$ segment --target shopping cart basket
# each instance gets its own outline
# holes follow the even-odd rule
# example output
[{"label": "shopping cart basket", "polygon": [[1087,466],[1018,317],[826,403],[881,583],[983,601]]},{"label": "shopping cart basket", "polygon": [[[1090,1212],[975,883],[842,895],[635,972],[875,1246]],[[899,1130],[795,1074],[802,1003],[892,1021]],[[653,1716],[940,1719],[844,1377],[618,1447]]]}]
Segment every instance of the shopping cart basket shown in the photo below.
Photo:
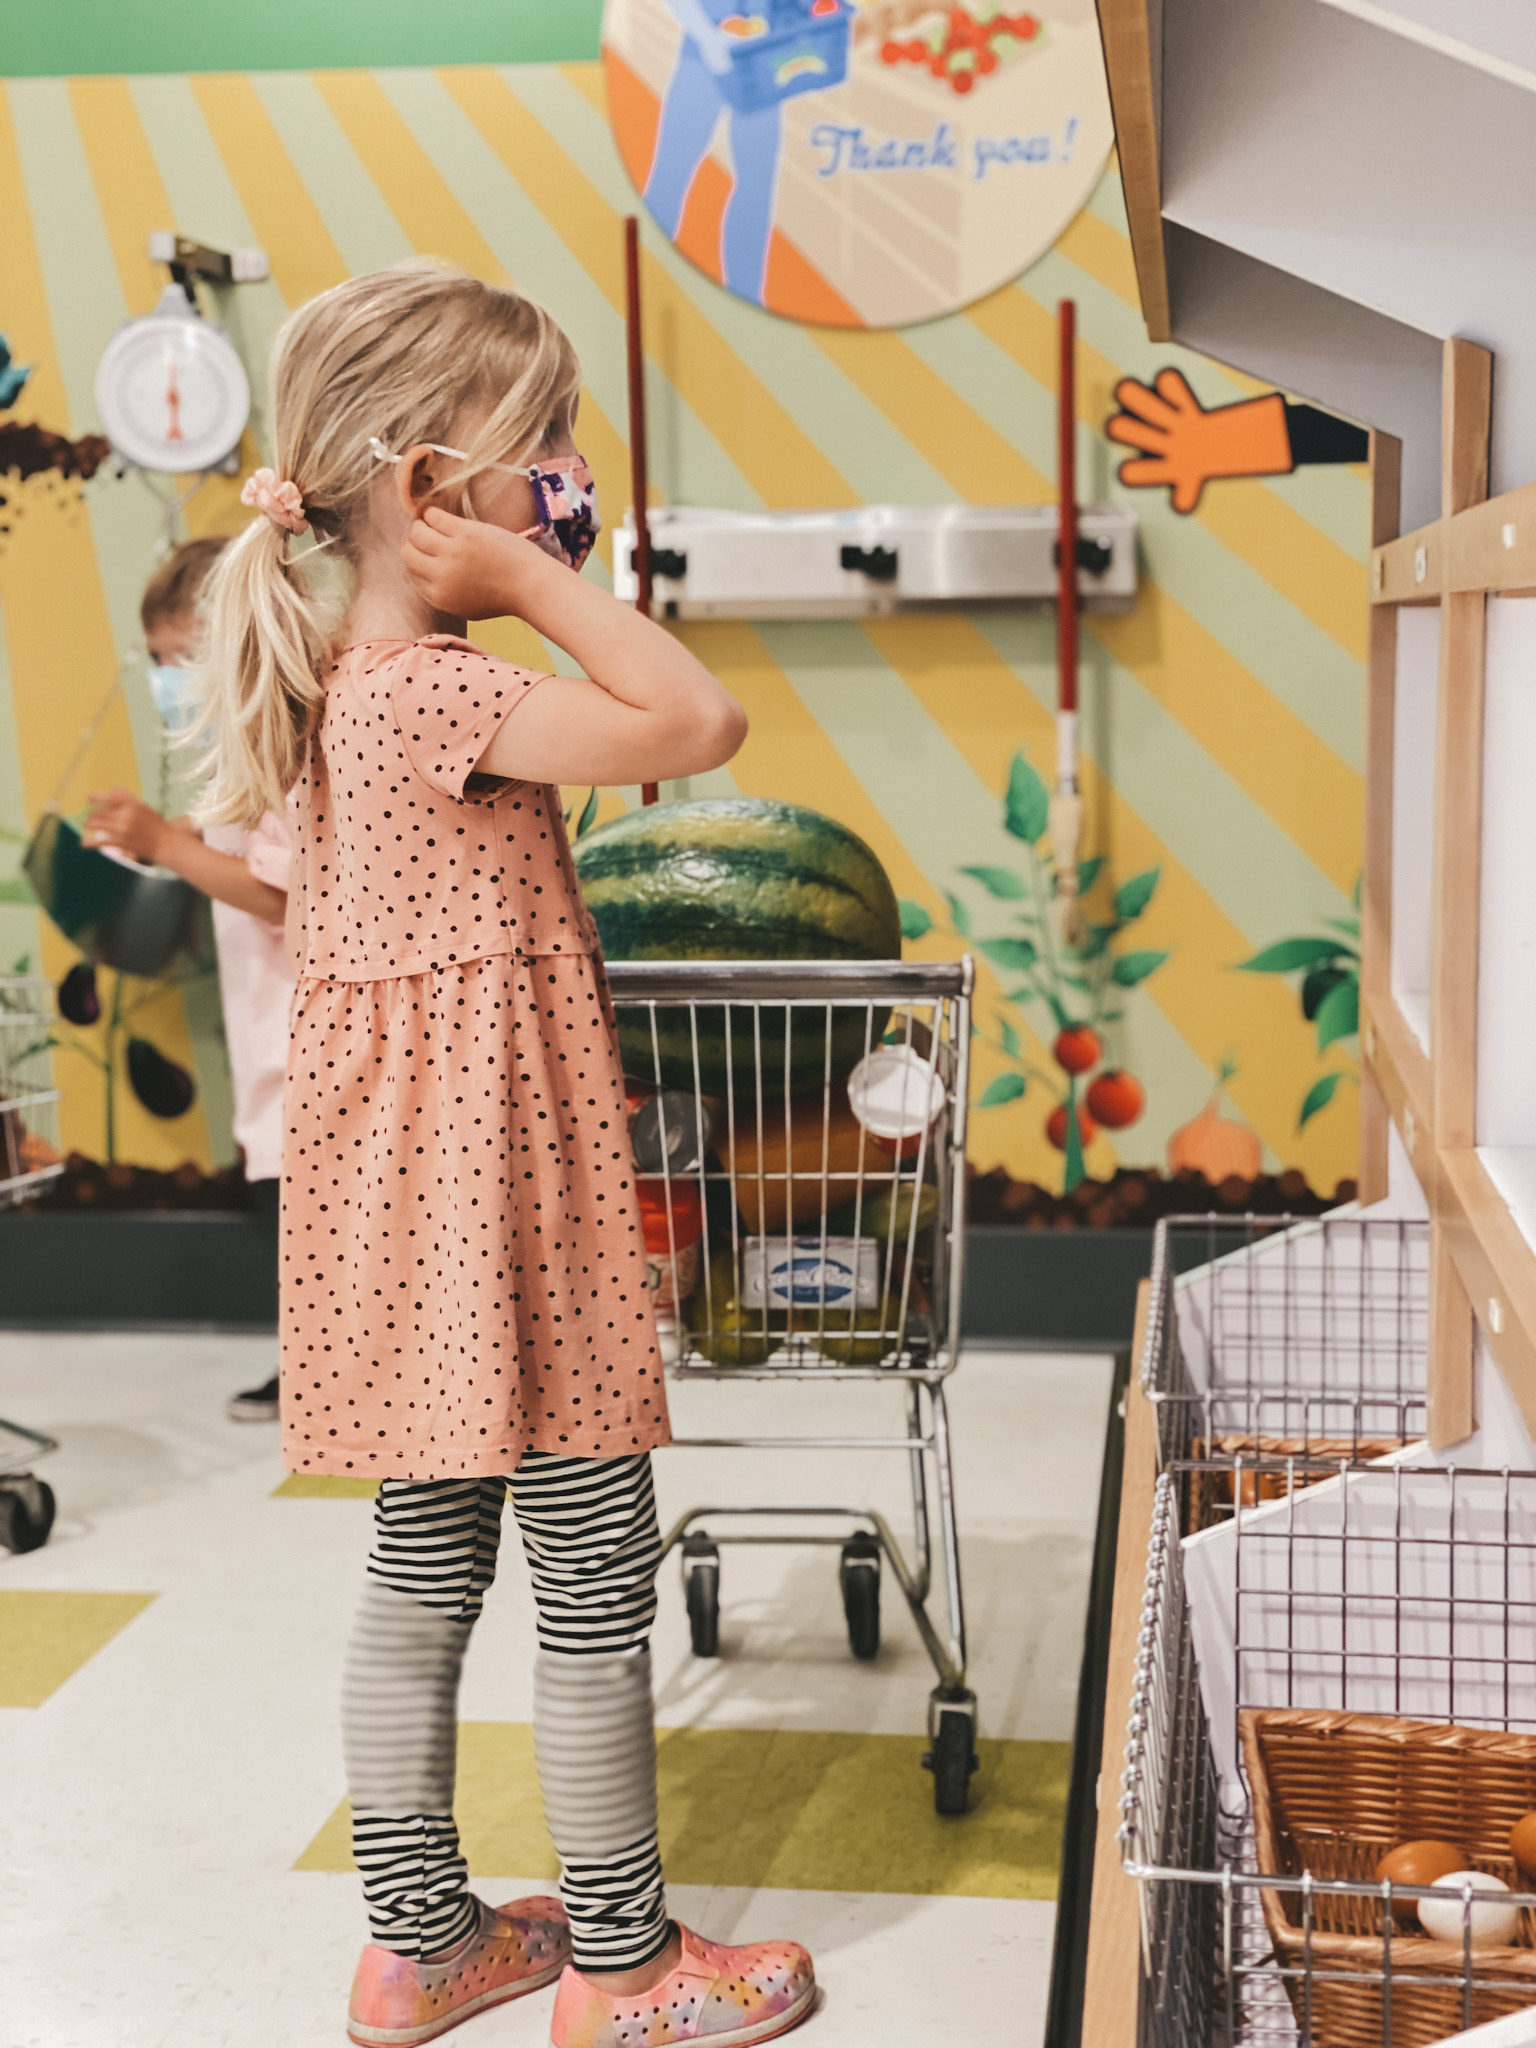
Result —
[{"label": "shopping cart basket", "polygon": [[[52,988],[36,977],[0,977],[0,1205],[14,1205],[63,1172],[57,1125],[58,1090],[51,1085]],[[0,1419],[0,1548],[23,1552],[45,1543],[55,1517],[53,1490],[25,1468],[58,1447],[51,1437]]]},{"label": "shopping cart basket", "polygon": [[[608,968],[632,1101],[634,1146],[660,1332],[679,1380],[895,1381],[904,1390],[904,1433],[680,1438],[690,1448],[893,1450],[909,1459],[915,1525],[910,1558],[882,1513],[868,1506],[733,1501],[690,1508],[667,1534],[666,1551],[679,1550],[694,1652],[717,1655],[721,1546],[733,1543],[817,1543],[835,1547],[851,1650],[864,1659],[879,1652],[881,1567],[888,1564],[937,1674],[927,1716],[936,1807],[943,1814],[963,1813],[975,1760],[977,1699],[966,1683],[965,1629],[945,1384],[957,1361],[963,1248],[964,1168],[972,962],[611,963]],[[935,1521],[947,1618],[942,1633],[930,1615]],[[738,1525],[769,1520],[769,1533]]]},{"label": "shopping cart basket", "polygon": [[[1280,2048],[1423,2048],[1465,2028],[1536,2004],[1536,1891],[1510,1858],[1510,1827],[1536,1804],[1536,1475],[1395,1463],[1342,1469],[1332,1480],[1238,1513],[1225,1526],[1180,1539],[1178,1468],[1158,1480],[1121,1810],[1122,1861],[1141,1886],[1141,2041],[1151,2048]],[[1460,1938],[1434,1938],[1416,1926],[1416,1892],[1375,1878],[1380,1857],[1409,1840],[1447,1840],[1464,1851],[1466,1865],[1504,1880],[1517,1925],[1500,1947],[1473,1946],[1470,1894],[1459,1894]]]},{"label": "shopping cart basket", "polygon": [[1147,1331],[1140,1367],[1143,1391],[1155,1409],[1160,1467],[1178,1462],[1183,1475],[1183,1528],[1189,1532],[1230,1514],[1237,1498],[1249,1504],[1331,1475],[1343,1464],[1375,1460],[1425,1436],[1426,1423],[1428,1225],[1415,1219],[1376,1219],[1358,1214],[1314,1219],[1190,1215],[1161,1220],[1155,1232]]}]

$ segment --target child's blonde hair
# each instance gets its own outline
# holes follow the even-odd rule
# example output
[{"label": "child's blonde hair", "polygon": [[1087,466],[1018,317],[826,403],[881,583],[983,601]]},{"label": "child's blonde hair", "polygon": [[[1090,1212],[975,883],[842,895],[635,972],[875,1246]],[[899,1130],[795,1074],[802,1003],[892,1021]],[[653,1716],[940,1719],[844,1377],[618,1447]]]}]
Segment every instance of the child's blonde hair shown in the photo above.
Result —
[{"label": "child's blonde hair", "polygon": [[[307,520],[328,553],[354,559],[379,463],[369,447],[373,438],[394,453],[423,442],[453,443],[467,453],[444,487],[458,492],[452,509],[469,510],[463,487],[495,462],[524,463],[573,416],[580,369],[568,339],[545,309],[513,292],[438,269],[406,266],[356,277],[309,301],[288,320],[277,339],[273,363],[274,472],[298,488]],[[210,777],[202,813],[207,820],[252,825],[268,810],[280,810],[297,779],[324,693],[318,674],[329,659],[337,618],[279,524],[261,514],[225,552],[211,582],[206,660],[212,747]]]}]

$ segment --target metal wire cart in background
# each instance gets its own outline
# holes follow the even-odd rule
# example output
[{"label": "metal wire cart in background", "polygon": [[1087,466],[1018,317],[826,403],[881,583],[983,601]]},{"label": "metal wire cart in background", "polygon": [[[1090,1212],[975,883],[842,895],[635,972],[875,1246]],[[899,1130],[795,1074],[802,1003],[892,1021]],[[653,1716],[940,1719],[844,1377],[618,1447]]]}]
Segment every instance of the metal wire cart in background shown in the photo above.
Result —
[{"label": "metal wire cart in background", "polygon": [[[57,1124],[58,1090],[53,1087],[50,1055],[53,989],[41,979],[0,976],[0,1204],[14,1205],[63,1171]],[[35,1549],[45,1542],[54,1520],[55,1504],[51,1488],[25,1468],[58,1447],[52,1438],[16,1423],[0,1420],[0,1547],[16,1551]]]},{"label": "metal wire cart in background", "polygon": [[[1157,2047],[1418,2048],[1536,2001],[1536,1894],[1509,1851],[1511,1826],[1536,1807],[1536,1476],[1441,1467],[1413,1437],[1423,1417],[1425,1226],[1342,1217],[1289,1230],[1175,1223],[1161,1236],[1142,1384],[1159,1406],[1161,1448],[1121,1808],[1123,1865],[1140,1882],[1140,2041]],[[1454,1844],[1468,1869],[1500,1878],[1505,1926],[1491,1946],[1464,1884],[1446,1896],[1447,1925],[1421,1926],[1418,1889],[1377,1879],[1383,1855],[1420,1840]],[[1175,1248],[1208,1229],[1215,1261],[1175,1279]]]},{"label": "metal wire cart in background", "polygon": [[[666,1547],[680,1552],[694,1652],[717,1656],[721,1545],[751,1541],[834,1546],[851,1649],[865,1659],[879,1651],[881,1566],[888,1565],[935,1668],[927,1758],[940,1813],[964,1813],[975,1759],[976,1699],[966,1684],[965,1627],[945,1385],[957,1361],[963,1250],[964,1160],[972,969],[970,961],[936,964],[823,962],[610,964],[659,1329],[676,1379],[794,1381],[805,1408],[818,1381],[886,1381],[903,1389],[906,1431],[892,1434],[679,1438],[698,1448],[893,1450],[909,1460],[914,1522],[910,1557],[881,1512],[861,1504],[728,1501],[691,1508],[668,1534]],[[941,1632],[927,1610],[935,1576],[942,1580],[947,1618]]]}]

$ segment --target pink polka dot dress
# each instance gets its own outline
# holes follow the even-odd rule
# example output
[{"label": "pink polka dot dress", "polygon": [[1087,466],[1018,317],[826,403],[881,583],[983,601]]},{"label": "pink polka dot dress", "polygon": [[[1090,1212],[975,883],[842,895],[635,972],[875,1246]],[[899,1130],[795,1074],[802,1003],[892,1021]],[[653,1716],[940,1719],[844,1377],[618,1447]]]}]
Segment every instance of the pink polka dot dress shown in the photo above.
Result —
[{"label": "pink polka dot dress", "polygon": [[473,764],[540,677],[489,657],[464,640],[439,635],[419,642],[367,642],[344,650],[328,677],[325,708],[295,800],[303,875],[303,953],[285,1098],[281,1293],[284,1458],[292,1471],[420,1479],[511,1472],[526,1449],[593,1457],[629,1455],[669,1440],[663,1374],[646,1287],[646,1264],[611,1009],[594,924],[579,896],[556,788],[476,776]]}]

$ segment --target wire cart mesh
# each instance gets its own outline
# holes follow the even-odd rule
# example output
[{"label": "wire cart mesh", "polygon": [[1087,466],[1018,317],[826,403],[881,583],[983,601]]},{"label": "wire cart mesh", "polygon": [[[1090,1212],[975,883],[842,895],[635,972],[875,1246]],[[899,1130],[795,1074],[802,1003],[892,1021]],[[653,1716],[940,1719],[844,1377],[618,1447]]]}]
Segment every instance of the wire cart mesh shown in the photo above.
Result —
[{"label": "wire cart mesh", "polygon": [[[63,1159],[58,1142],[58,1090],[52,1085],[51,1042],[53,988],[45,981],[30,977],[0,977],[0,1206],[14,1206],[63,1172]],[[45,1543],[55,1517],[53,1491],[26,1468],[58,1447],[52,1438],[17,1423],[0,1420],[0,1547],[19,1552]]]},{"label": "wire cart mesh", "polygon": [[1155,1233],[1146,1342],[1141,1361],[1142,1387],[1156,1414],[1160,1466],[1182,1468],[1183,1527],[1190,1532],[1230,1515],[1238,1497],[1248,1505],[1331,1475],[1344,1463],[1369,1462],[1424,1437],[1426,1422],[1428,1225],[1422,1221],[1345,1216],[1309,1219],[1206,1216],[1164,1218]]},{"label": "wire cart mesh", "polygon": [[[658,1328],[675,1379],[693,1381],[885,1381],[902,1387],[906,1429],[888,1434],[677,1438],[687,1448],[890,1450],[908,1459],[914,1515],[910,1555],[880,1511],[860,1504],[730,1501],[691,1508],[666,1535],[666,1551],[679,1550],[694,1651],[717,1656],[721,1545],[762,1541],[835,1546],[852,1653],[868,1659],[879,1651],[882,1566],[889,1568],[935,1669],[927,1758],[939,1812],[964,1813],[975,1759],[976,1697],[967,1685],[965,1624],[945,1383],[958,1360],[972,962],[953,963],[764,962],[609,963]],[[946,1613],[941,1627],[928,1612],[936,1576],[942,1583]]]}]

